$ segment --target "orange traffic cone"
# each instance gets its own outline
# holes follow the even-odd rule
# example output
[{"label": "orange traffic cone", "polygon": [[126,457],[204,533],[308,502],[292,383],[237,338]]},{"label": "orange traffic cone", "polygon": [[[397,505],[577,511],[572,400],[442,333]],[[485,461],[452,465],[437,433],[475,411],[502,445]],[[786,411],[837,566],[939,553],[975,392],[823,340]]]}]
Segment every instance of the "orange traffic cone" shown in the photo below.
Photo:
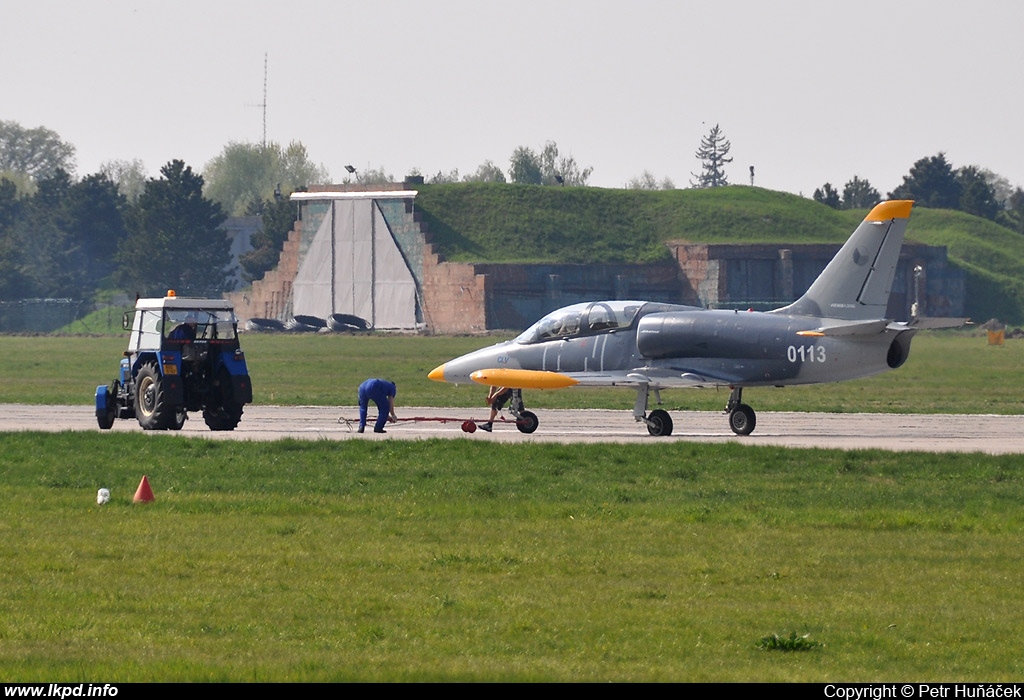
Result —
[{"label": "orange traffic cone", "polygon": [[134,503],[146,503],[153,502],[155,498],[146,476],[144,475],[138,487],[133,500]]}]

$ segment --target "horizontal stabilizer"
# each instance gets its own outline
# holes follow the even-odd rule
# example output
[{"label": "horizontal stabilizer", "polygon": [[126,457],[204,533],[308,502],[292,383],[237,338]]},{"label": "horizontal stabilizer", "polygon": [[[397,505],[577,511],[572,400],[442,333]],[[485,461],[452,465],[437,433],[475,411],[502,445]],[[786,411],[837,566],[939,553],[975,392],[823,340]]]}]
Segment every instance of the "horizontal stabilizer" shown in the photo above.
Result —
[{"label": "horizontal stabilizer", "polygon": [[506,368],[494,368],[475,371],[470,374],[470,378],[477,383],[490,386],[500,386],[515,389],[552,389],[565,388],[576,385],[579,381],[567,375],[549,371],[512,369]]},{"label": "horizontal stabilizer", "polygon": [[917,330],[931,330],[936,329],[959,328],[970,323],[969,318],[935,317],[917,317],[906,323],[892,324],[895,326],[904,327]]}]

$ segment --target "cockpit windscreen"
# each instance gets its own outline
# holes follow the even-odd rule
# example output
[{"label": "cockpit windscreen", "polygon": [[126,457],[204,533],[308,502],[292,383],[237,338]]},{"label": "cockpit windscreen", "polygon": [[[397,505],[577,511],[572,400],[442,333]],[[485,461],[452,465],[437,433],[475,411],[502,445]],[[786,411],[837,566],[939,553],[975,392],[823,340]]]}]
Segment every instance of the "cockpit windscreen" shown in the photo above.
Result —
[{"label": "cockpit windscreen", "polygon": [[630,326],[643,303],[635,301],[604,301],[576,304],[559,309],[543,317],[514,340],[521,344],[531,344],[551,340],[611,331]]}]

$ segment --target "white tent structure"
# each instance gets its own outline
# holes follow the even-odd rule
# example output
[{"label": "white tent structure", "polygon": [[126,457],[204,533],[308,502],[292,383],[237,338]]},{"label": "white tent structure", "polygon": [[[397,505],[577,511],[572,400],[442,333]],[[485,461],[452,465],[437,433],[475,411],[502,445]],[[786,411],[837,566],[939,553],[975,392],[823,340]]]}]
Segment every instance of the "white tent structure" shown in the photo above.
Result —
[{"label": "white tent structure", "polygon": [[414,329],[417,325],[417,287],[412,271],[378,204],[378,200],[414,198],[416,191],[392,191],[388,192],[301,192],[290,195],[308,210],[313,202],[323,206],[324,213],[311,240],[304,236],[297,274],[293,286],[293,310],[296,315],[308,315],[326,319],[333,314],[350,314],[366,320],[372,327],[380,329]]}]

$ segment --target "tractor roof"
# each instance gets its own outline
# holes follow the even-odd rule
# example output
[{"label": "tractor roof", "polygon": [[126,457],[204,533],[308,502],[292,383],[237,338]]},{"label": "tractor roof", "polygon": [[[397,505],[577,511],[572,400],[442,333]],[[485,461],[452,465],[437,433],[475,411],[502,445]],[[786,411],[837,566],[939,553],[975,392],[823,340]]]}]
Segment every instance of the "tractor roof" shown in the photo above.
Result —
[{"label": "tractor roof", "polygon": [[179,297],[172,293],[162,298],[141,298],[137,299],[135,308],[148,310],[163,309],[191,309],[226,310],[233,310],[231,302],[225,299],[214,299]]}]

